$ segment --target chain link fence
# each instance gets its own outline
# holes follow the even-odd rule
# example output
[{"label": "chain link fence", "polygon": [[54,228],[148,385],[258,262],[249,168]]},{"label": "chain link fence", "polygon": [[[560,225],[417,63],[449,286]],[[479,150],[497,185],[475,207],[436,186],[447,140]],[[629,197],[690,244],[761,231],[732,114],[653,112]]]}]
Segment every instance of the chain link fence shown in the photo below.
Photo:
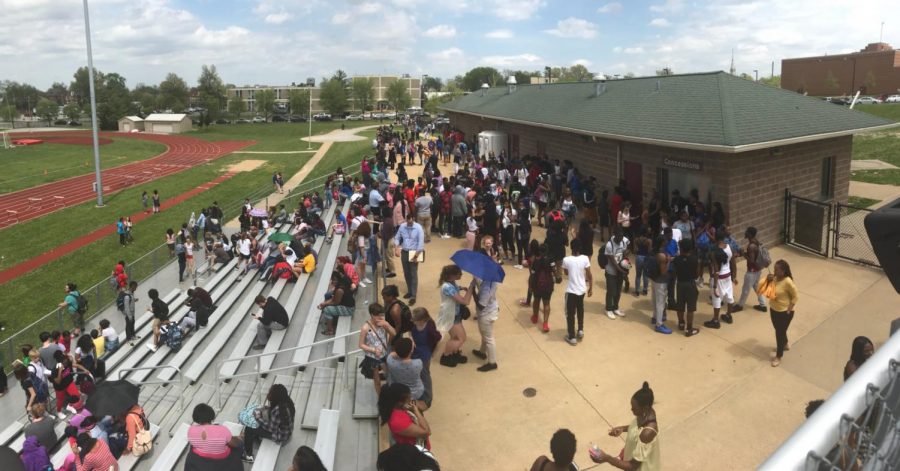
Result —
[{"label": "chain link fence", "polygon": [[875,267],[880,266],[864,225],[864,219],[873,210],[865,208],[836,203],[835,207],[834,252],[834,257],[845,259]]}]

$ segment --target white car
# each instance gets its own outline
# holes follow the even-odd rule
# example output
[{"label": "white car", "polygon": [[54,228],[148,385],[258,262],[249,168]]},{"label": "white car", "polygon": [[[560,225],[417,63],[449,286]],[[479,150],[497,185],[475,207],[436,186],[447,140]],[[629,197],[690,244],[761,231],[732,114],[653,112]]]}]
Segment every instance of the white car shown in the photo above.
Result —
[{"label": "white car", "polygon": [[255,123],[265,123],[266,121],[266,119],[261,116],[257,116],[253,118],[252,122]]},{"label": "white car", "polygon": [[900,103],[900,95],[892,95],[887,97],[884,101],[886,103]]},{"label": "white car", "polygon": [[880,104],[881,100],[871,97],[861,97],[855,102],[858,104]]},{"label": "white car", "polygon": [[346,117],[346,120],[351,121],[361,121],[365,118],[361,115],[350,115]]}]

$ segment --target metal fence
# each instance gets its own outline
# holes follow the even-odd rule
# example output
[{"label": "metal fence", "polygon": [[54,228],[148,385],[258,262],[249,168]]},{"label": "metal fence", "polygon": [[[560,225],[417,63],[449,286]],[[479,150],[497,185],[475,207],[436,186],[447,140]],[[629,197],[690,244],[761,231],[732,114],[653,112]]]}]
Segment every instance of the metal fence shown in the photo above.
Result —
[{"label": "metal fence", "polygon": [[759,468],[766,471],[809,470],[857,470],[886,471],[900,469],[900,332],[897,332],[883,345],[777,450]]},{"label": "metal fence", "polygon": [[834,257],[848,260],[876,267],[880,266],[870,240],[864,224],[864,219],[873,210],[869,209],[837,203],[834,209],[835,218],[834,239]]}]

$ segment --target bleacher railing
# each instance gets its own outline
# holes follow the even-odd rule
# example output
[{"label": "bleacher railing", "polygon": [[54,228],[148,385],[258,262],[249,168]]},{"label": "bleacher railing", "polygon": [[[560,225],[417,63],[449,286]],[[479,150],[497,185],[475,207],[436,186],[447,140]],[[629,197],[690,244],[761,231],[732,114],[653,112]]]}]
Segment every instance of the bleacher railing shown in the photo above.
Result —
[{"label": "bleacher railing", "polygon": [[805,470],[896,470],[900,461],[900,332],[897,332],[883,345],[762,464],[760,469],[767,471]]},{"label": "bleacher railing", "polygon": [[[221,394],[222,390],[220,386],[224,380],[230,380],[243,377],[255,377],[257,386],[262,385],[262,378],[268,374],[283,371],[301,369],[312,364],[329,361],[345,359],[352,355],[362,352],[361,348],[341,354],[329,356],[300,363],[294,363],[281,367],[263,370],[261,366],[262,357],[280,354],[327,344],[339,340],[359,335],[360,331],[359,330],[299,346],[292,347],[275,351],[219,360],[215,366],[215,383],[217,399],[217,407],[220,411],[222,407]],[[240,362],[246,360],[256,360],[255,372],[226,375],[220,373],[221,368],[225,363],[234,362]],[[346,386],[349,382],[349,368],[344,367],[343,385]],[[259,404],[265,403],[264,391],[259,387]]]}]

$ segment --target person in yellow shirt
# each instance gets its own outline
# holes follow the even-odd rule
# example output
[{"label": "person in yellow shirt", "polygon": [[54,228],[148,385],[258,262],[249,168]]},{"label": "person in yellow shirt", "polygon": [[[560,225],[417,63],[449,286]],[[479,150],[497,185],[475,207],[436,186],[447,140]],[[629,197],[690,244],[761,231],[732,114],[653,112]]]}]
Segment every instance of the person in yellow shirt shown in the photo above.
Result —
[{"label": "person in yellow shirt", "polygon": [[794,308],[799,298],[798,290],[794,282],[789,264],[785,260],[781,259],[775,262],[773,270],[775,274],[770,274],[760,284],[758,292],[768,292],[770,316],[776,335],[776,343],[775,356],[770,363],[774,367],[780,366],[784,351],[789,350],[787,334],[787,330],[794,316]]},{"label": "person in yellow shirt", "polygon": [[101,358],[105,353],[105,339],[100,333],[97,329],[92,329],[90,333],[94,346],[95,346],[96,358]]},{"label": "person in yellow shirt", "polygon": [[615,427],[609,430],[609,436],[616,437],[626,433],[625,444],[621,458],[609,454],[596,447],[589,448],[589,457],[596,463],[608,463],[616,468],[628,471],[657,471],[661,470],[659,428],[653,407],[654,395],[646,380],[640,389],[634,393],[631,399],[631,411],[634,417],[629,425]]},{"label": "person in yellow shirt", "polygon": [[305,273],[309,274],[315,271],[316,265],[315,257],[312,252],[311,246],[308,243],[304,248],[304,256],[295,263],[293,267],[293,271],[296,277],[299,278],[300,274]]}]

